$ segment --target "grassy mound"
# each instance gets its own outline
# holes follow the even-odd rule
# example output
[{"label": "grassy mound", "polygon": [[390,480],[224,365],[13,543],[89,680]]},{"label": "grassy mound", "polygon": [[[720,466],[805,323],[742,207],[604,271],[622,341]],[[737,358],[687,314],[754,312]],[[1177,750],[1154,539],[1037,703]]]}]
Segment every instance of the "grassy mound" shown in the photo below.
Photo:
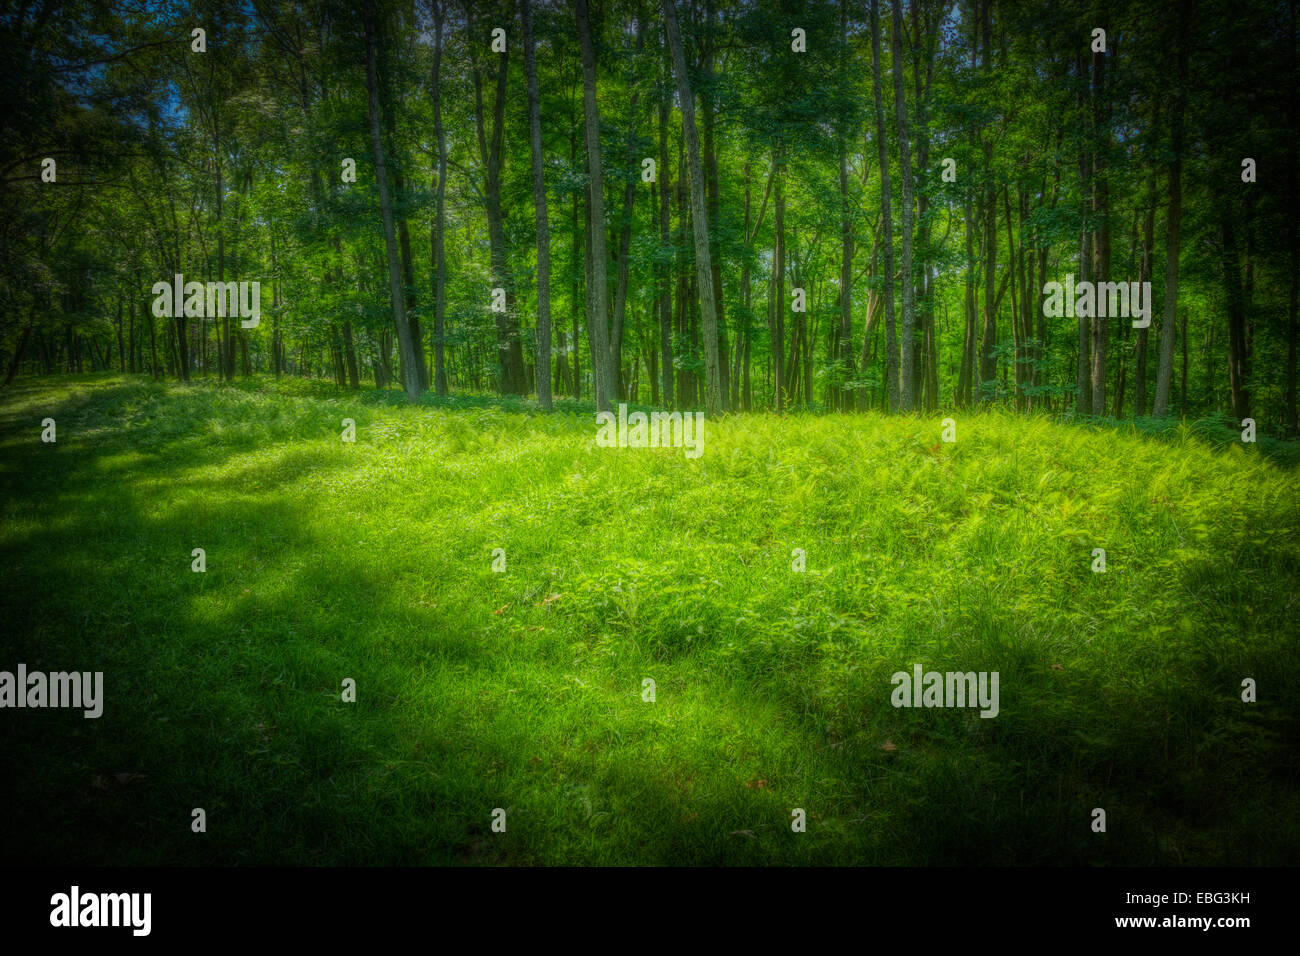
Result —
[{"label": "grassy mound", "polygon": [[[545,416],[527,404],[464,399],[407,407],[384,395],[346,395],[262,380],[246,387],[178,386],[101,376],[15,385],[0,400],[0,669],[104,671],[106,701],[99,720],[60,710],[0,710],[0,842],[6,862],[79,863],[1233,864],[1288,863],[1300,857],[1300,667],[1297,663],[1300,500],[1296,473],[1249,446],[1208,440],[1191,426],[1161,435],[992,414],[956,414],[956,442],[942,443],[937,418],[736,416],[706,422],[704,452],[597,448],[591,407],[574,405]],[[972,708],[894,708],[891,674],[925,670],[1000,672],[1000,713],[985,720]],[[44,417],[57,419],[57,443],[40,442]],[[1242,703],[1242,679],[1257,681],[1259,703]],[[207,833],[191,833],[191,809],[206,810]],[[792,809],[807,811],[807,833],[791,832]],[[356,680],[356,704],[340,701],[343,679]],[[1106,809],[1106,833],[1092,832],[1092,809]],[[206,551],[206,573],[191,572],[192,549]],[[356,443],[340,440],[343,418],[356,421]],[[493,809],[506,809],[507,832],[492,832]],[[1105,549],[1106,573],[1092,571],[1096,548]]]}]

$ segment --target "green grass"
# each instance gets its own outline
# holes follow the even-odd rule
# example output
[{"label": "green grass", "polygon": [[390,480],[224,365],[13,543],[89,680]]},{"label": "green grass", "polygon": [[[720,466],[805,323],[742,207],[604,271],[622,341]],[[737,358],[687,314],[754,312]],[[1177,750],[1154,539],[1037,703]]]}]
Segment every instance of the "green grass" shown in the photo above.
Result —
[{"label": "green grass", "polygon": [[[598,449],[589,405],[541,415],[530,403],[461,398],[406,408],[394,395],[345,395],[292,383],[186,387],[99,376],[17,382],[0,399],[0,669],[104,671],[106,704],[99,720],[60,710],[0,710],[0,860],[25,863],[304,864],[1279,864],[1300,860],[1300,666],[1297,662],[1300,501],[1296,472],[1252,447],[1204,438],[1190,425],[1162,435],[995,414],[957,414],[957,442],[941,444],[938,418],[756,415],[707,421],[704,457],[688,461],[680,450]],[[929,669],[1000,672],[1000,714],[890,706],[890,675],[918,663]],[[1242,678],[1258,680],[1259,703],[1240,701]],[[190,832],[192,807],[207,810],[207,834]],[[793,807],[808,811],[807,833],[790,832]],[[57,419],[57,443],[39,441],[44,417]],[[1107,833],[1090,831],[1092,808],[1106,808]],[[358,703],[340,702],[341,681],[356,679]],[[342,418],[356,419],[357,443],[340,441]],[[1091,573],[1093,548],[1107,550],[1107,573]],[[490,830],[495,807],[507,809],[507,833]],[[195,547],[206,549],[207,573],[190,571]],[[807,550],[807,572],[791,571],[793,548]],[[640,699],[645,677],[657,681],[657,702]],[[506,572],[491,571],[496,547],[506,549]]]}]

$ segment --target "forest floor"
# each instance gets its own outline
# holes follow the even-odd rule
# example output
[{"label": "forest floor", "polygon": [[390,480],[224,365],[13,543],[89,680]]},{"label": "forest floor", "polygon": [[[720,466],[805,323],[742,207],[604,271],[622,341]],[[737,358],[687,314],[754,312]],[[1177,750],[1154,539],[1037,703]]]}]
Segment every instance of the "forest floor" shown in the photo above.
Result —
[{"label": "forest floor", "polygon": [[[703,450],[598,448],[590,405],[541,415],[531,403],[468,398],[407,407],[397,397],[258,379],[237,387],[159,385],[136,376],[19,380],[0,399],[0,671],[103,671],[103,716],[53,709],[0,710],[0,862],[82,864],[903,864],[1281,864],[1300,860],[1300,472],[1254,446],[1203,437],[1190,425],[1156,435],[997,413],[956,414],[956,442],[942,443],[939,417],[752,415],[707,420]],[[892,673],[999,672],[1000,709],[893,707]],[[206,833],[191,832],[192,809],[205,809]],[[1243,703],[1243,679],[1256,680],[1258,703]],[[57,441],[41,442],[44,418],[57,420]],[[355,420],[356,442],[342,442],[343,418]],[[1093,832],[1094,808],[1106,810],[1106,832]],[[792,832],[795,808],[806,811],[806,832]],[[355,704],[341,700],[345,678],[355,680]],[[192,571],[193,549],[205,550],[206,571]],[[505,809],[506,832],[493,832],[494,809]]]}]

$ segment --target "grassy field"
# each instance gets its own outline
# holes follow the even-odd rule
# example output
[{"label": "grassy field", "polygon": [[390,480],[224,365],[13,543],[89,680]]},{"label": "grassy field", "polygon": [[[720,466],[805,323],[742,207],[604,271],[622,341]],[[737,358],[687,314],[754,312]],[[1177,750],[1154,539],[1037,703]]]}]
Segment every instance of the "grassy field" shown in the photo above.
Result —
[{"label": "grassy field", "polygon": [[[1287,450],[1185,426],[1161,435],[993,414],[957,414],[957,441],[942,444],[938,418],[760,415],[707,421],[704,452],[596,448],[593,409],[585,404],[541,415],[532,404],[466,399],[408,407],[389,396],[259,380],[242,387],[157,385],[137,378],[100,376],[18,382],[0,398],[0,669],[104,671],[106,701],[99,720],[66,710],[0,710],[0,860],[78,864],[1276,864],[1300,861],[1300,480]],[[938,671],[999,671],[1001,712],[891,707],[891,674],[917,664]],[[1241,702],[1244,677],[1258,681],[1258,703]],[[44,417],[57,419],[57,443],[41,443]],[[807,811],[807,833],[791,832],[792,808]],[[191,832],[191,809],[206,810],[207,833]],[[342,418],[356,420],[356,443],[341,441]],[[506,809],[507,832],[491,831],[493,808]],[[192,549],[206,550],[206,573],[191,571]],[[1093,548],[1106,549],[1106,573],[1093,573]],[[341,701],[343,679],[356,680],[356,703]],[[1106,833],[1090,828],[1096,807],[1107,811]],[[806,572],[792,571],[792,550],[806,550]],[[656,701],[642,701],[643,679],[656,681]],[[493,572],[494,548],[505,549],[505,572]]]}]

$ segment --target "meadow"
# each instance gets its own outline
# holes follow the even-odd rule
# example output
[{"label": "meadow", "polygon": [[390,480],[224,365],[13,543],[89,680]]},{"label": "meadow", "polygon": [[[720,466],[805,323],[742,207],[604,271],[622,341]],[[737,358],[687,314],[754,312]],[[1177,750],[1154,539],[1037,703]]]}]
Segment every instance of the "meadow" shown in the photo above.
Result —
[{"label": "meadow", "polygon": [[[258,377],[238,386],[159,384],[131,375],[19,379],[0,399],[0,669],[104,671],[104,712],[0,709],[0,860],[25,864],[1016,864],[1113,865],[1287,864],[1300,859],[1299,492],[1294,445],[1245,443],[1221,425],[1074,424],[999,412],[955,413],[956,441],[942,442],[939,417],[803,414],[709,417],[699,459],[675,449],[597,448],[593,405],[466,397],[403,403],[398,392],[339,394],[326,385]],[[919,665],[931,671],[998,671],[1002,698],[994,720],[964,708],[894,708],[890,675]],[[191,832],[191,809],[205,809],[207,832]],[[56,419],[57,441],[40,441],[43,418]],[[1242,679],[1256,680],[1258,702],[1242,702]],[[792,809],[806,811],[807,832],[792,832]],[[493,809],[506,810],[506,832],[492,832]],[[193,548],[205,549],[206,571],[191,570]],[[1093,809],[1106,810],[1106,832],[1093,832]],[[342,441],[343,418],[355,420],[355,443]]]}]

